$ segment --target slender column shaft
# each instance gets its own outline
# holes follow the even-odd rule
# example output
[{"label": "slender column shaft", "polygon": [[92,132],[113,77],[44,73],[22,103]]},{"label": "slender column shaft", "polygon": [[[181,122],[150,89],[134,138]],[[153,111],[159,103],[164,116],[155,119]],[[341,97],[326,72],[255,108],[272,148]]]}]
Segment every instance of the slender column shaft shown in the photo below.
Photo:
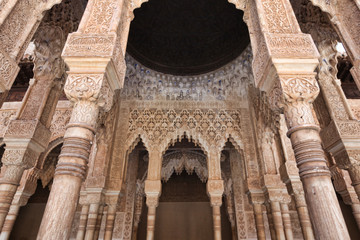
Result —
[{"label": "slender column shaft", "polygon": [[94,240],[99,238],[100,231],[101,225],[104,209],[104,205],[100,205],[98,214],[96,223],[95,228],[94,236],[93,238]]},{"label": "slender column shaft", "polygon": [[88,216],[89,210],[89,205],[87,204],[85,205],[83,205],[82,208],[78,230],[76,238],[76,240],[83,240],[85,235],[86,228]]},{"label": "slender column shaft", "polygon": [[24,168],[23,166],[15,165],[8,165],[4,171],[5,171],[4,175],[3,176],[0,180],[0,230],[3,227],[6,217],[8,213],[13,199],[20,181],[23,173],[24,172]]},{"label": "slender column shaft", "polygon": [[[156,209],[159,203],[159,197],[161,193],[161,181],[159,180],[152,180],[146,179],[145,183],[146,203],[148,207],[147,226],[147,240],[152,240],[154,239],[155,227]],[[150,158],[150,155],[149,157],[149,166],[151,160],[153,165],[154,164],[156,159]],[[149,174],[148,177],[149,179]]]},{"label": "slender column shaft", "polygon": [[221,219],[220,206],[216,205],[214,205],[212,206],[213,216],[214,234],[214,240],[221,240]]},{"label": "slender column shaft", "polygon": [[352,183],[353,186],[357,195],[359,200],[360,200],[360,178],[359,174],[360,170],[360,164],[353,164],[347,169],[351,179]]},{"label": "slender column shaft", "polygon": [[291,220],[289,212],[288,204],[286,203],[282,203],[280,204],[282,217],[285,233],[286,239],[288,240],[292,240],[293,238],[293,233],[292,229]]},{"label": "slender column shaft", "polygon": [[255,219],[257,234],[257,238],[260,240],[265,240],[266,238],[264,222],[262,209],[262,205],[260,204],[255,204],[257,203],[253,204],[254,215]]},{"label": "slender column shaft", "polygon": [[282,219],[281,211],[279,202],[272,202],[270,203],[272,214],[275,230],[276,235],[276,239],[280,240],[284,240],[286,239]]},{"label": "slender column shaft", "polygon": [[97,220],[100,204],[96,203],[92,203],[94,204],[90,204],[88,219],[87,223],[85,236],[85,240],[91,240],[94,238],[94,234]]},{"label": "slender column shaft", "polygon": [[353,214],[357,224],[357,225],[360,230],[360,204],[353,204],[351,205],[353,212]]},{"label": "slender column shaft", "polygon": [[111,240],[112,238],[113,231],[115,219],[116,213],[116,206],[112,205],[109,205],[108,208],[106,219],[105,230],[104,240]]},{"label": "slender column shaft", "polygon": [[277,239],[276,238],[276,233],[274,223],[273,217],[270,204],[266,204],[267,215],[269,227],[271,238],[273,240]]},{"label": "slender column shaft", "polygon": [[155,227],[156,208],[155,206],[148,206],[147,226],[147,240],[152,240],[154,239]]},{"label": "slender column shaft", "polygon": [[300,220],[300,224],[302,229],[303,236],[305,240],[315,240],[314,235],[311,224],[307,207],[305,206],[300,206],[302,207],[297,207],[297,212]]},{"label": "slender column shaft", "polygon": [[16,204],[12,204],[10,208],[3,227],[0,236],[0,240],[8,240],[10,235],[15,222],[18,215],[19,209],[20,209],[20,205]]},{"label": "slender column shaft", "polygon": [[[298,191],[294,191],[295,202],[300,223],[304,239],[307,240],[313,240],[315,239],[312,227],[310,220],[308,209],[307,207],[305,198],[304,193],[302,190],[296,190]],[[300,184],[302,183],[298,183],[296,184]],[[302,187],[301,185],[301,189],[303,189]],[[300,186],[297,187],[300,188]]]}]

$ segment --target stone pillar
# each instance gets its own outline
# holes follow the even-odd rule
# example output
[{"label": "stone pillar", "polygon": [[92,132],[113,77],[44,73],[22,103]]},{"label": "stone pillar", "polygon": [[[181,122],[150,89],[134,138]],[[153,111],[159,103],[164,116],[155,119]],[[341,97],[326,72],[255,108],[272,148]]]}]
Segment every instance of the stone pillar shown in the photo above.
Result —
[{"label": "stone pillar", "polygon": [[51,8],[52,6],[61,2],[60,0],[40,1],[42,2],[32,1],[27,1],[16,0],[12,1],[2,1],[0,11],[0,40],[1,44],[0,51],[0,62],[1,66],[0,73],[0,108],[8,93],[11,88],[19,70],[18,64],[26,49],[34,35],[39,25],[45,11]]},{"label": "stone pillar", "polygon": [[95,229],[98,217],[99,207],[100,209],[100,204],[98,203],[91,203],[89,207],[89,211],[87,223],[86,227],[85,240],[92,240],[94,237]]},{"label": "stone pillar", "polygon": [[[156,209],[159,203],[159,199],[161,192],[161,181],[159,180],[149,180],[149,179],[145,181],[145,185],[146,203],[148,207],[147,226],[147,240],[154,240],[155,227]],[[149,157],[149,165],[150,163],[151,159]]]},{"label": "stone pillar", "polygon": [[342,42],[348,54],[353,65],[353,67],[350,71],[359,89],[360,89],[360,42],[359,38],[360,34],[360,27],[356,25],[354,26],[354,22],[360,22],[360,9],[358,8],[359,0],[344,0],[331,3],[331,4],[326,1],[322,0],[310,0],[314,5],[320,7],[322,11],[323,11],[329,14],[329,18],[336,31]]},{"label": "stone pillar", "polygon": [[85,234],[87,223],[89,211],[89,205],[87,204],[83,204],[80,217],[79,225],[77,233],[76,240],[83,240],[85,236]]},{"label": "stone pillar", "polygon": [[116,211],[116,205],[112,204],[108,205],[108,206],[106,218],[105,229],[104,240],[111,240],[112,238],[113,230],[115,221]]},{"label": "stone pillar", "polygon": [[135,206],[134,213],[134,219],[132,235],[132,240],[136,240],[137,239],[137,235],[138,225],[139,224],[143,206],[144,190],[144,183],[140,180],[138,178],[136,185],[137,185],[136,190]]},{"label": "stone pillar", "polygon": [[303,188],[301,181],[297,182],[293,188],[295,203],[297,210],[298,215],[300,222],[304,239],[308,240],[307,239],[311,240],[315,239],[311,223],[307,206],[303,189]]},{"label": "stone pillar", "polygon": [[123,27],[120,23],[120,17],[122,13],[122,0],[96,1],[91,0],[87,5],[85,12],[79,26],[78,31],[69,35],[62,56],[69,67],[68,77],[64,88],[67,96],[74,104],[72,114],[64,136],[64,142],[56,170],[51,192],[38,235],[38,239],[67,239],[69,236],[81,186],[87,170],[90,150],[96,129],[96,125],[100,108],[106,112],[111,109],[114,91],[122,87],[125,72],[124,55],[122,51],[117,31]]},{"label": "stone pillar", "polygon": [[289,130],[287,134],[290,138],[295,155],[300,177],[304,186],[305,195],[316,238],[321,239],[350,239],[332,184],[329,170],[326,164],[319,134],[319,129],[313,117],[312,103],[319,93],[319,88],[315,78],[314,71],[318,65],[319,54],[310,36],[302,33],[296,19],[289,0],[279,0],[275,1],[265,0],[254,0],[249,2],[245,13],[250,30],[250,35],[254,53],[253,69],[256,86],[269,94],[269,101],[274,109],[283,108]]},{"label": "stone pillar", "polygon": [[338,53],[336,49],[336,41],[325,40],[317,45],[321,55],[320,59],[321,63],[319,69],[319,84],[321,88],[323,97],[328,109],[332,121],[320,132],[325,149],[333,155],[337,164],[340,168],[348,170],[352,183],[359,198],[360,198],[360,179],[359,175],[360,171],[360,158],[359,156],[360,150],[358,146],[359,142],[360,133],[357,129],[359,128],[360,124],[354,117],[341,87],[341,81],[337,77],[337,59]]},{"label": "stone pillar", "polygon": [[95,227],[94,235],[93,239],[98,239],[99,237],[100,230],[101,228],[101,224],[104,212],[104,204],[101,204],[99,208],[98,214]]},{"label": "stone pillar", "polygon": [[277,201],[271,201],[270,200],[269,205],[271,209],[271,213],[274,224],[275,231],[276,235],[276,239],[283,240],[285,240],[286,239],[284,229],[281,212],[280,205],[281,204]]},{"label": "stone pillar", "polygon": [[358,202],[357,204],[353,204],[351,205],[354,217],[356,221],[358,227],[360,230],[360,205]]},{"label": "stone pillar", "polygon": [[264,196],[262,191],[260,190],[249,190],[249,194],[250,202],[252,203],[256,227],[257,234],[257,238],[260,240],[265,240],[266,238],[265,228],[264,223],[262,206],[264,203]]},{"label": "stone pillar", "polygon": [[253,206],[254,215],[255,219],[257,234],[258,239],[263,240],[267,239],[266,238],[264,223],[262,207],[262,205],[258,203],[254,203]]},{"label": "stone pillar", "polygon": [[5,167],[2,171],[2,177],[0,180],[0,227],[2,227],[14,195],[21,178],[24,170],[34,166],[41,153],[47,146],[51,135],[50,126],[57,102],[62,89],[62,83],[65,66],[60,56],[64,41],[62,30],[56,27],[45,27],[38,30],[35,40],[34,79],[33,79],[15,119],[10,121],[9,125],[4,137],[6,148],[2,161]]},{"label": "stone pillar", "polygon": [[11,205],[7,216],[1,232],[0,238],[1,240],[5,240],[9,239],[12,229],[18,215],[19,210],[21,206],[13,204],[14,205]]},{"label": "stone pillar", "polygon": [[107,206],[107,212],[105,226],[104,240],[111,240],[112,238],[117,208],[117,204],[119,200],[120,195],[120,191],[110,190],[109,190],[105,192],[105,203]]},{"label": "stone pillar", "polygon": [[291,144],[290,140],[287,138],[286,133],[288,130],[286,124],[285,119],[283,114],[281,114],[280,119],[279,133],[284,155],[286,162],[280,166],[280,173],[282,181],[286,184],[290,195],[294,195],[295,203],[296,207],[304,239],[307,240],[314,240],[314,235],[311,224],[305,199],[303,188],[299,175],[293,150]]},{"label": "stone pillar", "polygon": [[209,179],[207,183],[207,191],[209,195],[210,199],[210,201],[213,211],[213,216],[214,236],[214,240],[221,240],[221,217],[220,208],[222,204],[222,196],[224,192],[224,184],[223,180],[219,180]]},{"label": "stone pillar", "polygon": [[280,203],[282,218],[285,231],[285,235],[287,240],[289,240],[293,239],[293,233],[292,229],[291,220],[289,212],[288,203],[290,202],[284,202]]},{"label": "stone pillar", "polygon": [[266,205],[266,210],[268,221],[269,227],[271,238],[272,240],[276,239],[276,233],[275,226],[273,218],[271,206],[270,206],[269,202],[266,202],[265,207]]},{"label": "stone pillar", "polygon": [[331,174],[333,179],[333,183],[336,191],[340,194],[345,204],[351,206],[353,211],[353,214],[359,228],[360,230],[360,202],[354,190],[353,186],[351,186],[351,181],[349,175],[350,174],[345,171],[340,169],[337,165],[334,165],[330,167]]},{"label": "stone pillar", "polygon": [[17,218],[20,207],[25,206],[31,196],[35,193],[37,186],[37,181],[39,177],[39,169],[33,168],[25,171],[20,182],[20,186],[18,187],[15,195],[6,218],[0,235],[0,239],[4,240],[8,239],[11,233],[14,224]]}]

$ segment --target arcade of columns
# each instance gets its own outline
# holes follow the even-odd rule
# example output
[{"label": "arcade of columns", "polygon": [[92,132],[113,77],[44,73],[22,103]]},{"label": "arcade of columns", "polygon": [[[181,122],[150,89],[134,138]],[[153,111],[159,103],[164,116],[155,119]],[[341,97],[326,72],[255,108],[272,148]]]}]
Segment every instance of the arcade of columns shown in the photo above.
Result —
[{"label": "arcade of columns", "polygon": [[[339,193],[346,204],[351,205],[355,219],[360,228],[360,126],[341,88],[337,76],[337,62],[336,41],[342,41],[353,66],[350,73],[360,88],[360,26],[353,23],[360,23],[360,4],[358,0],[331,1],[327,0],[296,1],[282,0],[230,0],[237,8],[242,10],[249,29],[251,44],[235,61],[212,73],[187,78],[167,75],[143,68],[129,56],[125,58],[127,37],[134,10],[145,1],[89,0],[86,7],[73,1],[35,0],[1,0],[0,5],[0,78],[2,139],[6,146],[2,161],[0,185],[0,239],[8,239],[20,207],[24,205],[35,190],[38,177],[47,184],[52,180],[50,195],[38,234],[38,239],[113,239],[136,239],[136,229],[140,217],[142,197],[146,197],[147,212],[147,239],[154,239],[155,221],[165,166],[162,161],[169,146],[186,135],[204,151],[207,190],[213,211],[214,239],[221,239],[220,209],[224,193],[227,199],[228,215],[235,231],[233,239],[264,238],[268,235],[273,239],[350,239],[335,192]],[[18,64],[33,39],[34,77],[20,105],[3,104],[19,70]],[[135,179],[131,171],[136,171],[137,161],[131,152],[141,139],[148,152],[147,175],[142,179]],[[73,25],[59,26],[50,13],[60,7],[73,9]],[[231,180],[225,179],[221,167],[222,151],[228,139],[235,148],[230,154]],[[62,142],[63,146],[58,160],[50,157],[49,152]],[[127,215],[119,220],[119,202],[125,200]],[[295,12],[304,7],[315,10],[307,15]],[[69,101],[58,101],[63,89]],[[319,27],[315,24],[325,17],[330,20]],[[115,231],[120,223],[124,225],[122,235]],[[195,93],[186,91],[192,83],[196,85]],[[244,214],[246,208],[252,210],[253,214]],[[76,226],[76,237],[70,234]],[[120,197],[122,191],[126,192],[126,198]],[[100,233],[100,222],[105,224]],[[84,10],[83,16],[75,16]]]}]

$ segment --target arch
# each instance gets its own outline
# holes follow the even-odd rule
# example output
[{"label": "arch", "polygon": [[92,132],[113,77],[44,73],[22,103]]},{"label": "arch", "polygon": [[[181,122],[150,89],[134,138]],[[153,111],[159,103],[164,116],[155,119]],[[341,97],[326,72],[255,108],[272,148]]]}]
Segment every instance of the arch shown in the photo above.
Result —
[{"label": "arch", "polygon": [[196,173],[199,178],[203,183],[207,181],[208,175],[208,170],[206,166],[206,155],[197,152],[189,151],[174,151],[176,152],[165,153],[163,157],[162,167],[161,174],[161,180],[167,182],[175,171],[178,175],[184,170],[189,174]]},{"label": "arch", "polygon": [[36,164],[36,168],[42,170],[46,159],[51,151],[61,144],[63,144],[64,140],[63,137],[59,137],[52,141],[51,141],[45,151],[42,153],[41,154]]}]

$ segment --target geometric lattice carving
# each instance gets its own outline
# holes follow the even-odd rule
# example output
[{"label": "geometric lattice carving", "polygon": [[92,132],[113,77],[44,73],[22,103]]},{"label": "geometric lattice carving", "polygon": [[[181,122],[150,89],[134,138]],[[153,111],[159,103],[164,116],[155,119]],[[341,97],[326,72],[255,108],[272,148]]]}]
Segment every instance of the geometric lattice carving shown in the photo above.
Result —
[{"label": "geometric lattice carving", "polygon": [[148,147],[160,147],[163,151],[173,141],[175,141],[185,133],[193,138],[194,143],[198,143],[207,150],[214,147],[222,147],[230,136],[236,141],[241,138],[240,127],[240,110],[226,110],[198,109],[194,110],[154,109],[135,109],[130,112],[129,124],[128,143],[126,146],[133,143],[139,135]]},{"label": "geometric lattice carving", "polygon": [[190,176],[194,171],[202,182],[206,182],[208,176],[208,172],[206,162],[206,156],[201,153],[193,151],[174,151],[172,152],[166,153],[163,157],[161,173],[161,179],[166,182],[168,181],[174,172],[179,175],[184,169]]}]

